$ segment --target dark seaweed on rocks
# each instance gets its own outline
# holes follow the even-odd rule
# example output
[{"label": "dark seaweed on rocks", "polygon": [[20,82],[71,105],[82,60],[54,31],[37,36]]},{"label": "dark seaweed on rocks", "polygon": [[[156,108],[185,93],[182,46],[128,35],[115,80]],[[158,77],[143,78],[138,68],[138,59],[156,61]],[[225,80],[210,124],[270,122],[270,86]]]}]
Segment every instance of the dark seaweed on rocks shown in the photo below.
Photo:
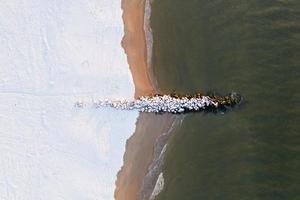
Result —
[{"label": "dark seaweed on rocks", "polygon": [[[178,114],[193,113],[201,111],[210,112],[216,112],[221,111],[223,112],[233,108],[234,107],[241,104],[243,100],[243,98],[240,94],[233,92],[227,95],[220,95],[213,93],[204,94],[200,93],[192,94],[188,94],[184,95],[173,92],[167,96],[180,100],[189,99],[187,100],[198,99],[203,99],[203,97],[207,98],[213,102],[212,104],[206,104],[202,107],[198,109],[194,109],[182,108],[185,110],[181,112],[175,112],[175,114]],[[160,94],[155,94],[153,97],[162,97],[166,95]],[[164,111],[162,110],[156,113],[160,114],[164,113]],[[147,96],[149,97],[142,97],[145,98],[151,98],[152,96]]]}]

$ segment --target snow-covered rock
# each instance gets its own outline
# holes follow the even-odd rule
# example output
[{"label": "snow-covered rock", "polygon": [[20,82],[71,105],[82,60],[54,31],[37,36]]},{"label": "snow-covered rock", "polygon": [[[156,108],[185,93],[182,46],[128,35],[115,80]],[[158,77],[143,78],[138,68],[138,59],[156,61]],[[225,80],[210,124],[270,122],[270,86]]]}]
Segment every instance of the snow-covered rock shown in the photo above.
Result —
[{"label": "snow-covered rock", "polygon": [[[214,100],[208,96],[192,97],[191,98],[185,97],[174,97],[170,95],[156,95],[154,96],[150,96],[140,97],[139,99],[135,100],[128,101],[124,100],[115,101],[109,100],[99,101],[95,103],[95,107],[112,107],[117,109],[126,110],[136,110],[142,112],[147,112],[162,113],[167,112],[177,114],[187,112],[201,111],[209,107],[218,108],[219,103]],[[81,103],[79,101],[75,104],[77,107],[81,107]]]}]

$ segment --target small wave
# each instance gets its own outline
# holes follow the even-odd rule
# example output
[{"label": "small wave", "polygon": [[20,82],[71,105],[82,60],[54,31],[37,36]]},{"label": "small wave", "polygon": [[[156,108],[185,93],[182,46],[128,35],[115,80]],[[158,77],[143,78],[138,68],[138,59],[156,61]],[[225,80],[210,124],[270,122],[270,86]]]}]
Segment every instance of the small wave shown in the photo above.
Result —
[{"label": "small wave", "polygon": [[138,200],[149,200],[154,190],[157,183],[158,178],[162,171],[162,167],[164,162],[165,153],[167,148],[167,142],[170,136],[176,127],[180,124],[184,117],[185,116],[176,116],[173,120],[172,124],[171,125],[166,132],[164,132],[161,136],[157,138],[154,147],[154,153],[153,160],[151,164],[148,169],[148,171],[143,181]]},{"label": "small wave", "polygon": [[150,200],[154,200],[157,195],[163,190],[165,182],[164,180],[163,173],[160,173],[157,180],[156,184],[152,193],[150,197]]},{"label": "small wave", "polygon": [[152,54],[153,42],[153,38],[152,29],[150,25],[151,13],[151,5],[152,1],[150,0],[146,0],[145,3],[144,21],[144,28],[146,41],[147,51],[147,62],[148,68],[151,68],[152,62],[151,64],[152,58]]}]

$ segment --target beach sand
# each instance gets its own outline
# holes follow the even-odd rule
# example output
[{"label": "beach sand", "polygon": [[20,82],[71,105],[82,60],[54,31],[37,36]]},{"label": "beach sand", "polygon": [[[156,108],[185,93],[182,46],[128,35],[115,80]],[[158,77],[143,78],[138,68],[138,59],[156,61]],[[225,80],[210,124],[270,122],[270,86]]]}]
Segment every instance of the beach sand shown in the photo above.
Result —
[{"label": "beach sand", "polygon": [[[153,113],[140,113],[136,123],[136,129],[134,133],[127,141],[126,148],[123,160],[124,160],[123,166],[117,176],[115,195],[115,200],[132,200],[141,199],[140,194],[141,190],[146,191],[143,187],[145,177],[149,171],[149,167],[153,161],[154,157],[154,147],[160,137],[170,129],[174,121],[175,117],[170,114],[164,115],[157,115]],[[147,66],[147,46],[144,26],[145,0],[122,0],[123,17],[125,34],[122,43],[122,45],[125,50],[135,86],[135,98],[145,95],[150,95],[156,93],[158,90],[153,83],[154,78],[150,72],[150,66]]]},{"label": "beach sand", "polygon": [[135,87],[135,96],[136,98],[140,96],[153,94],[155,91],[154,87],[151,81],[150,75],[147,64],[147,50],[145,34],[144,27],[144,18],[145,4],[145,0],[122,0],[123,17],[124,25],[124,31],[125,35],[122,41],[122,45],[125,51],[130,68],[132,74]]},{"label": "beach sand", "polygon": [[124,163],[122,168],[118,174],[118,178],[116,184],[117,188],[115,192],[115,200],[132,200],[139,199],[140,191],[142,187],[144,179],[148,171],[149,167],[153,160],[154,154],[154,146],[160,136],[164,133],[168,132],[172,125],[175,117],[170,114],[166,115],[157,115],[153,113],[141,113],[137,121],[135,133],[133,135],[127,142],[126,147],[126,151],[124,157]]}]

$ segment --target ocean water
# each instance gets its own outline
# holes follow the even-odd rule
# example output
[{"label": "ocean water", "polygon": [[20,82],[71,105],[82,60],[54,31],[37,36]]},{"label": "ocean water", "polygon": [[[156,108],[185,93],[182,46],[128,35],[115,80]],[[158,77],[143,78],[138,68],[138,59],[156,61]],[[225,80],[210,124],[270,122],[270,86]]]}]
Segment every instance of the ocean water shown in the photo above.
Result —
[{"label": "ocean water", "polygon": [[129,112],[110,109],[96,109],[89,106],[81,109],[74,107],[75,102],[80,101],[91,103],[100,98],[120,98],[133,99],[134,93],[134,88],[125,53],[120,44],[123,36],[123,28],[121,4],[120,0],[56,1],[13,0],[0,2],[0,154],[0,199],[91,199],[112,200],[114,195],[116,176],[122,165],[126,141],[134,131],[138,112]]},{"label": "ocean water", "polygon": [[203,113],[187,114],[180,127],[175,130],[168,144],[160,184],[163,188],[155,199],[160,200],[199,200],[203,199],[254,200],[295,200],[300,198],[300,102],[300,95],[299,91],[300,81],[299,58],[300,42],[300,1],[266,1],[256,0],[252,1],[192,0],[162,0],[152,2],[151,26],[153,33],[153,70],[161,91],[167,93],[175,91],[182,94],[200,92],[213,92],[224,94],[234,91],[242,95],[244,99],[241,105],[224,113]]}]

